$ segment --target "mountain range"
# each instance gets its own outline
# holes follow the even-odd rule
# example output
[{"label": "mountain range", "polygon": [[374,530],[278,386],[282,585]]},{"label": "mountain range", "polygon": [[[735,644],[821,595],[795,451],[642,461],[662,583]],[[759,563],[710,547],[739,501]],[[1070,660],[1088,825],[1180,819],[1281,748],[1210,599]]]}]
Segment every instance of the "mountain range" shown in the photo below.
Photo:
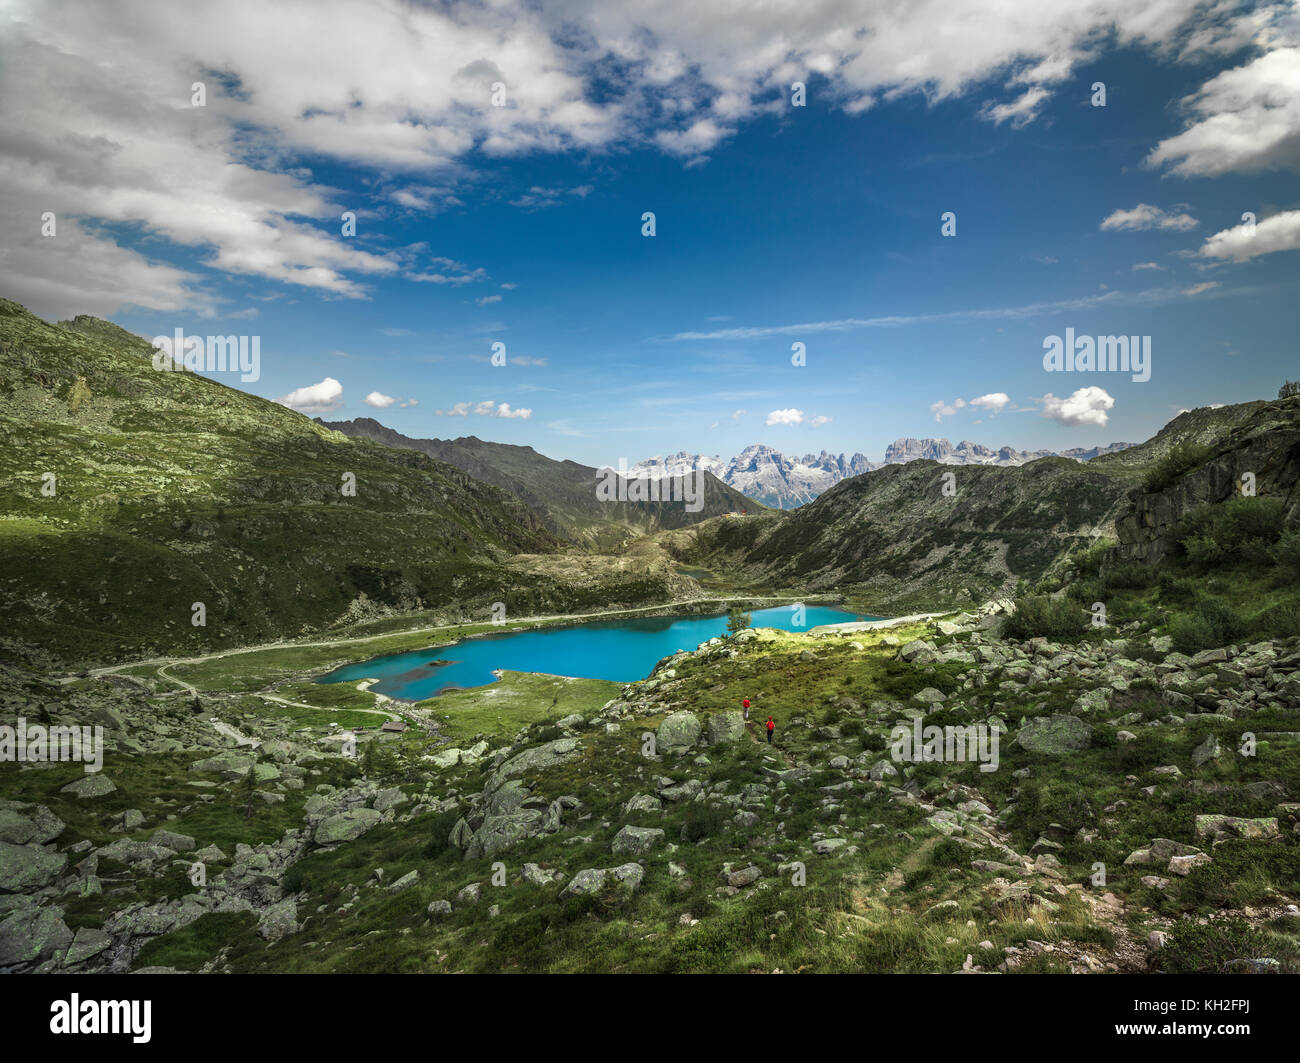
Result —
[{"label": "mountain range", "polygon": [[742,494],[772,508],[789,509],[806,504],[842,480],[889,465],[927,459],[950,465],[980,465],[1013,467],[1046,457],[1063,457],[1082,462],[1129,448],[1132,444],[1122,442],[1090,448],[1025,451],[1006,446],[996,449],[964,440],[955,445],[943,438],[898,438],[886,448],[883,462],[874,462],[861,453],[835,455],[825,451],[794,458],[763,444],[753,444],[727,462],[716,456],[680,452],[666,457],[657,456],[637,463],[628,470],[630,476],[679,476],[698,469],[707,471]]},{"label": "mountain range", "polygon": [[725,513],[758,513],[764,507],[722,482],[708,469],[704,474],[702,506],[692,510],[682,501],[601,501],[596,492],[601,470],[568,460],[559,461],[538,453],[531,447],[485,441],[472,436],[448,440],[410,438],[369,417],[330,423],[316,418],[318,424],[349,437],[367,439],[388,446],[418,451],[462,470],[480,480],[506,490],[532,508],[550,531],[564,540],[588,546],[613,547],[634,536],[677,528]]}]

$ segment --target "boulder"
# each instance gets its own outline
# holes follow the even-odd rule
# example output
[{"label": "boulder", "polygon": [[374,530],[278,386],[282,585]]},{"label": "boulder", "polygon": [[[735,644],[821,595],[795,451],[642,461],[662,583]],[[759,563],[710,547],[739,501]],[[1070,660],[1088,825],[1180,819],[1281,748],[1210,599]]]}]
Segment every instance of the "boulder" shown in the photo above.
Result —
[{"label": "boulder", "polygon": [[708,736],[710,745],[718,745],[727,744],[742,740],[745,735],[745,725],[743,713],[736,711],[713,714],[708,719]]},{"label": "boulder", "polygon": [[265,909],[260,915],[256,930],[257,934],[266,940],[275,941],[298,931],[296,900],[292,897],[287,897]]},{"label": "boulder", "polygon": [[1047,717],[1038,717],[1026,721],[1015,739],[1021,747],[1031,752],[1053,755],[1059,755],[1088,748],[1091,743],[1093,731],[1092,727],[1074,715],[1054,715]]},{"label": "boulder", "polygon": [[67,855],[50,848],[37,845],[16,845],[0,841],[0,891],[15,893],[31,892],[50,883],[63,871],[68,861]]},{"label": "boulder", "polygon": [[625,825],[614,837],[611,847],[613,852],[618,855],[639,855],[649,852],[662,842],[666,833],[660,828],[647,828]]},{"label": "boulder", "polygon": [[60,792],[72,794],[81,799],[93,798],[103,796],[116,790],[116,785],[106,777],[101,774],[96,773],[86,775],[79,779],[60,788]]},{"label": "boulder", "polygon": [[702,729],[699,719],[693,712],[681,711],[670,714],[662,721],[657,731],[656,748],[659,753],[678,753],[687,751],[698,742]]},{"label": "boulder", "polygon": [[315,842],[320,845],[334,844],[354,840],[382,822],[382,814],[370,808],[356,808],[329,816],[316,826],[314,837]]},{"label": "boulder", "polygon": [[45,806],[4,800],[0,804],[0,841],[18,845],[33,844],[42,845],[60,836],[66,825]]},{"label": "boulder", "polygon": [[21,908],[9,915],[0,925],[0,967],[44,961],[67,949],[75,937],[62,918],[62,909],[32,906]]}]

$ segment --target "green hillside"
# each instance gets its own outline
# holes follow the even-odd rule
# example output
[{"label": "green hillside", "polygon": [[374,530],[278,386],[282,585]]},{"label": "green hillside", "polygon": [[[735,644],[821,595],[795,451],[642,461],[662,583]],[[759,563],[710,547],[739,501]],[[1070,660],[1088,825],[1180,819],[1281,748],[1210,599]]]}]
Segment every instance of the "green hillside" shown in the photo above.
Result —
[{"label": "green hillside", "polygon": [[[44,322],[10,301],[0,301],[0,475],[5,485],[0,525],[0,617],[10,637],[69,659],[105,659],[177,649],[195,650],[291,635],[383,611],[493,600],[507,584],[501,566],[512,554],[553,550],[559,543],[531,510],[507,493],[424,455],[343,437],[280,405],[190,373],[155,371],[147,342],[106,322],[84,317],[57,326]],[[194,602],[206,606],[206,627],[191,624]],[[345,473],[355,477],[355,496],[343,494]],[[52,496],[41,490],[54,476]]]},{"label": "green hillside", "polygon": [[569,460],[558,461],[537,453],[533,448],[485,441],[472,436],[452,440],[414,439],[396,432],[368,417],[349,422],[319,422],[352,437],[366,438],[392,446],[413,449],[457,467],[486,482],[497,485],[524,501],[541,516],[549,529],[566,540],[602,548],[615,547],[636,536],[660,530],[684,527],[725,513],[762,513],[766,508],[705,473],[703,506],[696,512],[690,512],[683,501],[655,502],[600,501],[596,493],[598,470]]}]

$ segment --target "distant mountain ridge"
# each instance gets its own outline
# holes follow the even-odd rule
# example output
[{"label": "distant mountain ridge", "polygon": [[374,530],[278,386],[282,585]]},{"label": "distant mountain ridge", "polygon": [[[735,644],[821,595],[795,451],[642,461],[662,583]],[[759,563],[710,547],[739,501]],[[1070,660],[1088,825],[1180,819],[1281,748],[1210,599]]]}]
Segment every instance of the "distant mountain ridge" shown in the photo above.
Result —
[{"label": "distant mountain ridge", "polygon": [[630,466],[629,476],[680,476],[698,469],[706,470],[745,496],[773,508],[790,509],[806,504],[843,480],[889,465],[929,459],[945,464],[1013,467],[1046,457],[1064,457],[1082,462],[1127,449],[1133,444],[1123,442],[1089,448],[1025,451],[1006,446],[996,449],[964,440],[955,445],[943,438],[897,438],[886,448],[884,462],[874,462],[861,453],[834,455],[824,451],[793,458],[763,444],[752,444],[728,462],[719,457],[681,452],[665,457],[657,456]]},{"label": "distant mountain ridge", "polygon": [[763,507],[730,487],[706,469],[702,508],[692,513],[681,501],[601,501],[596,492],[599,469],[572,461],[552,459],[528,447],[481,440],[473,436],[447,440],[410,438],[368,417],[347,421],[329,422],[316,418],[318,424],[351,437],[368,439],[386,446],[418,451],[467,472],[475,478],[508,491],[536,512],[550,531],[568,541],[590,545],[613,546],[632,535],[682,527],[711,517],[731,513],[760,513]]}]

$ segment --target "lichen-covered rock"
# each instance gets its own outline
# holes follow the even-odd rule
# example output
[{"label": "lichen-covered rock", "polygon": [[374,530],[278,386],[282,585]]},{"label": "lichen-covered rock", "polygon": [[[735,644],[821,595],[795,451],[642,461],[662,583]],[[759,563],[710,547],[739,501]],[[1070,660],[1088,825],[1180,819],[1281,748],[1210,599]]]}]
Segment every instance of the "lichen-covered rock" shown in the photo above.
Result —
[{"label": "lichen-covered rock", "polygon": [[265,909],[259,918],[256,931],[259,936],[270,941],[277,941],[286,936],[296,933],[298,929],[296,900],[290,896]]},{"label": "lichen-covered rock", "polygon": [[41,845],[19,845],[3,842],[0,846],[0,891],[15,893],[31,892],[48,884],[62,872],[68,861],[67,855]]},{"label": "lichen-covered rock", "polygon": [[1092,741],[1093,728],[1074,715],[1053,715],[1030,719],[1022,726],[1016,740],[1021,747],[1031,752],[1053,755],[1059,755],[1088,748]]},{"label": "lichen-covered rock", "polygon": [[0,968],[43,961],[66,949],[73,942],[73,934],[62,918],[63,910],[59,908],[29,906],[18,909],[0,923]]},{"label": "lichen-covered rock", "polygon": [[321,845],[334,844],[354,840],[382,822],[382,814],[370,808],[356,808],[329,816],[317,825],[314,836],[316,843]]},{"label": "lichen-covered rock", "polygon": [[115,791],[117,787],[111,780],[99,773],[86,775],[82,778],[61,787],[60,792],[70,793],[82,799],[99,797]]},{"label": "lichen-covered rock", "polygon": [[694,713],[687,711],[670,713],[661,723],[656,733],[656,751],[662,753],[680,753],[691,749],[699,740],[702,729],[700,721]]},{"label": "lichen-covered rock", "polygon": [[0,842],[15,844],[44,844],[57,838],[65,828],[65,824],[44,805],[4,800],[0,800]]},{"label": "lichen-covered rock", "polygon": [[664,840],[665,832],[659,828],[648,828],[624,825],[614,838],[611,845],[613,853],[621,855],[640,855],[650,851]]},{"label": "lichen-covered rock", "polygon": [[743,714],[737,711],[723,712],[709,716],[707,726],[710,745],[720,745],[733,743],[742,740],[745,735],[745,725]]}]

